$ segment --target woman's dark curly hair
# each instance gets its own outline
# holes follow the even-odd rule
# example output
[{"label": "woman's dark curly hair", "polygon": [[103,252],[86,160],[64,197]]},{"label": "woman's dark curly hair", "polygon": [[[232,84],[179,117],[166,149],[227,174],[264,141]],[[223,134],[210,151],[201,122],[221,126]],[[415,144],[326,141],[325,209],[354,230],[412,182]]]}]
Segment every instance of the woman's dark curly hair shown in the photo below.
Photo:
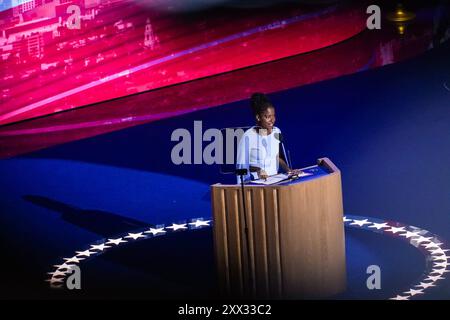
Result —
[{"label": "woman's dark curly hair", "polygon": [[253,113],[255,116],[260,114],[267,110],[269,108],[273,108],[273,105],[269,99],[265,94],[261,93],[253,93],[251,97],[251,106]]}]

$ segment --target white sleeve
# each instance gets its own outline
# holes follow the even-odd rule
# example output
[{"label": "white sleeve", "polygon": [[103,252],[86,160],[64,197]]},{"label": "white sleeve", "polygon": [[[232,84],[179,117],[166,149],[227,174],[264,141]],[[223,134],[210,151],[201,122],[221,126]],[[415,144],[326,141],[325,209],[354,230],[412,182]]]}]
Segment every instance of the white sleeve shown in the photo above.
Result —
[{"label": "white sleeve", "polygon": [[243,135],[239,142],[237,150],[236,165],[237,168],[248,168],[249,164],[249,140],[247,135]]},{"label": "white sleeve", "polygon": [[[250,165],[249,164],[249,138],[248,136],[244,134],[240,140],[237,149],[236,164],[236,168],[239,169],[245,169],[249,170]],[[244,180],[246,181],[251,179],[250,173],[248,171],[247,175],[244,176]],[[239,177],[237,177],[237,182],[240,183]]]}]

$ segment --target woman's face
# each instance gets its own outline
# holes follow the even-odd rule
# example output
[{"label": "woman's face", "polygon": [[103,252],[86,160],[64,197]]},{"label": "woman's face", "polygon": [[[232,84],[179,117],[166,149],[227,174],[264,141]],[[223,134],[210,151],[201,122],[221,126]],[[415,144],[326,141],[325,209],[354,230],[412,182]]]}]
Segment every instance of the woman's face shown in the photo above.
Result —
[{"label": "woman's face", "polygon": [[256,118],[257,123],[261,128],[265,129],[270,133],[271,133],[276,120],[275,111],[274,107],[269,107],[264,111],[257,115]]}]

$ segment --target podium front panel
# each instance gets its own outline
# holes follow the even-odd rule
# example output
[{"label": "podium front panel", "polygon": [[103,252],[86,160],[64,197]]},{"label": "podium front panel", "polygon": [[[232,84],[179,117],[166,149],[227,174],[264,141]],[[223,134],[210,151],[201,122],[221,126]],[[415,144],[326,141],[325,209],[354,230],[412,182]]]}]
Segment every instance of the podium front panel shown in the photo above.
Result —
[{"label": "podium front panel", "polygon": [[246,205],[248,233],[248,245],[246,239],[241,189],[239,185],[212,185],[213,226],[216,261],[220,284],[224,295],[235,297],[276,298],[300,298],[329,296],[344,291],[346,284],[345,248],[341,183],[340,173],[328,159],[322,160],[321,164],[329,173],[303,180],[299,179],[288,184],[273,186],[246,186],[244,190]]}]

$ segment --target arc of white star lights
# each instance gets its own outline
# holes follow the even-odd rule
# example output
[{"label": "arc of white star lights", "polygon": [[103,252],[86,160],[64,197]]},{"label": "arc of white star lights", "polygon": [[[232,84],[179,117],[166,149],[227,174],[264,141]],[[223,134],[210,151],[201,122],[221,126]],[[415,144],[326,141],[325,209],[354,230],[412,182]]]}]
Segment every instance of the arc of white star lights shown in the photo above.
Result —
[{"label": "arc of white star lights", "polygon": [[88,249],[81,251],[75,251],[75,256],[68,258],[63,258],[63,263],[58,265],[54,265],[55,271],[46,273],[52,276],[44,281],[51,283],[49,287],[62,289],[65,278],[71,270],[71,266],[78,265],[83,260],[100,255],[106,250],[115,247],[134,241],[144,240],[150,237],[165,235],[169,232],[185,231],[191,229],[198,229],[212,226],[211,225],[212,220],[205,220],[202,218],[197,218],[188,223],[173,223],[169,226],[160,225],[156,227],[151,227],[142,231],[130,232],[120,237],[114,239],[110,238],[101,242],[90,245]]},{"label": "arc of white star lights", "polygon": [[436,283],[445,279],[444,274],[450,272],[448,260],[450,259],[450,255],[446,255],[449,250],[441,247],[444,244],[435,236],[426,237],[423,235],[431,235],[429,231],[412,226],[402,225],[398,223],[390,223],[385,221],[377,222],[372,221],[367,226],[368,219],[359,219],[362,217],[355,217],[345,216],[343,220],[346,225],[353,228],[357,227],[382,232],[399,238],[403,238],[417,248],[424,249],[427,253],[426,258],[429,271],[421,277],[418,284],[415,284],[410,288],[402,293],[390,298],[390,300],[411,300],[411,298],[421,296],[425,294],[425,290],[436,286]]},{"label": "arc of white star lights", "polygon": [[[394,222],[383,221],[376,219],[365,217],[351,216],[347,215],[342,218],[346,227],[355,228],[360,228],[371,231],[387,234],[407,241],[412,245],[426,253],[427,263],[429,269],[421,278],[417,284],[413,284],[410,288],[398,294],[394,297],[390,298],[392,300],[410,300],[413,298],[424,296],[427,290],[437,286],[436,283],[445,279],[445,275],[450,272],[449,268],[450,250],[442,247],[443,243],[435,236],[426,230],[411,226],[404,225]],[[102,242],[92,244],[88,249],[76,251],[74,256],[67,258],[63,258],[63,263],[58,265],[54,265],[55,270],[47,273],[52,277],[44,281],[50,282],[50,288],[63,288],[65,278],[71,270],[71,266],[76,265],[93,258],[112,248],[116,248],[122,245],[130,242],[139,241],[176,232],[201,229],[202,228],[211,227],[212,221],[201,218],[197,218],[188,223],[173,223],[166,227],[162,225],[132,232],[127,233],[114,239],[106,239]]]}]

